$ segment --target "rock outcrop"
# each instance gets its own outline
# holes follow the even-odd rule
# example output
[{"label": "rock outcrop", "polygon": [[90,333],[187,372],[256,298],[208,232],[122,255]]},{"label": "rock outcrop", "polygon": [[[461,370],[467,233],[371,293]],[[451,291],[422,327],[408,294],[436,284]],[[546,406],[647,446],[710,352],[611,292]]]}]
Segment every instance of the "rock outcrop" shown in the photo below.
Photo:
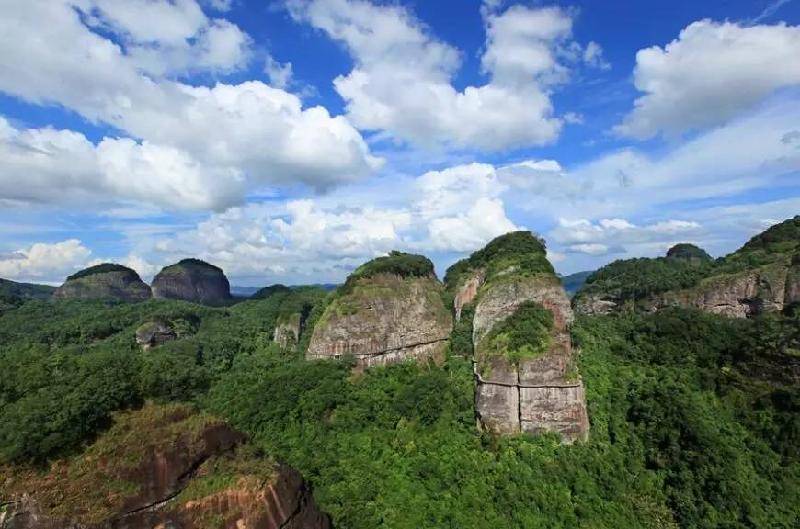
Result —
[{"label": "rock outcrop", "polygon": [[577,372],[569,331],[573,317],[568,298],[546,257],[543,244],[529,232],[515,232],[495,239],[485,248],[453,266],[447,273],[448,288],[454,292],[454,310],[461,312],[468,303],[474,307],[473,338],[476,391],[476,413],[481,427],[502,434],[557,432],[565,443],[587,438],[589,426],[583,384]]},{"label": "rock outcrop", "polygon": [[145,284],[134,270],[118,264],[107,263],[90,267],[68,277],[64,284],[53,293],[53,299],[111,299],[132,302],[145,300],[151,298],[151,288]]},{"label": "rock outcrop", "polygon": [[152,284],[153,296],[157,298],[179,299],[209,305],[221,305],[227,303],[231,298],[229,282],[220,268],[197,259],[184,259],[177,263],[163,268],[155,277]]},{"label": "rock outcrop", "polygon": [[196,413],[183,405],[149,406],[139,411],[119,414],[114,426],[80,457],[55,463],[46,475],[36,470],[14,469],[0,486],[5,507],[0,523],[1,529],[131,529],[154,528],[199,529],[208,527],[262,529],[329,529],[330,521],[316,506],[308,486],[296,471],[262,456],[245,444],[243,436],[219,420]]},{"label": "rock outcrop", "polygon": [[135,338],[136,342],[143,350],[147,350],[177,338],[177,334],[169,324],[163,321],[157,320],[144,323],[135,331]]},{"label": "rock outcrop", "polygon": [[303,320],[301,313],[294,313],[287,316],[279,317],[273,335],[273,341],[278,344],[281,348],[286,349],[292,348],[298,343],[301,331],[301,327]]},{"label": "rock outcrop", "polygon": [[334,293],[324,311],[314,326],[306,356],[310,359],[339,358],[346,355],[352,356],[360,367],[389,364],[409,359],[421,360],[440,358],[444,351],[452,328],[452,318],[442,299],[443,287],[434,275],[432,263],[424,257],[394,252],[389,256],[376,259],[362,266],[348,278],[347,282]]},{"label": "rock outcrop", "polygon": [[783,311],[796,305],[800,296],[798,289],[798,272],[800,248],[800,215],[775,225],[752,238],[737,251],[713,262],[703,250],[692,245],[682,244],[671,248],[666,257],[653,259],[633,259],[613,262],[591,275],[585,286],[574,299],[574,307],[577,313],[593,315],[632,310],[650,312],[673,306],[693,308],[720,315],[743,318],[765,313]]}]

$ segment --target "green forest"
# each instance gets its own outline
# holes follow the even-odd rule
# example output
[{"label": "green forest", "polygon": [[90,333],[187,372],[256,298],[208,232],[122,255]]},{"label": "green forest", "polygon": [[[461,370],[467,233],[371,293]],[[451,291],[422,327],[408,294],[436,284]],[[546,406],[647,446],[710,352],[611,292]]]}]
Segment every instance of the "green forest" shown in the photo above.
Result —
[{"label": "green forest", "polygon": [[[74,456],[110,425],[112,411],[140,407],[146,402],[187,402],[230,421],[264,452],[297,468],[312,484],[317,502],[341,528],[715,528],[792,528],[800,526],[800,400],[796,381],[800,370],[800,315],[796,312],[737,321],[681,308],[651,315],[629,314],[577,318],[572,330],[587,394],[591,427],[590,440],[566,447],[555,435],[499,437],[479,432],[475,425],[472,366],[455,337],[444,365],[401,364],[352,373],[350,360],[306,362],[298,350],[282,350],[272,342],[273,329],[283,314],[322,304],[328,294],[321,289],[278,288],[226,308],[210,308],[180,301],[154,300],[133,304],[108,302],[31,300],[0,315],[0,472],[28,466],[44,469],[54,459]],[[137,327],[154,320],[168,322],[178,339],[145,351],[132,340]]]}]

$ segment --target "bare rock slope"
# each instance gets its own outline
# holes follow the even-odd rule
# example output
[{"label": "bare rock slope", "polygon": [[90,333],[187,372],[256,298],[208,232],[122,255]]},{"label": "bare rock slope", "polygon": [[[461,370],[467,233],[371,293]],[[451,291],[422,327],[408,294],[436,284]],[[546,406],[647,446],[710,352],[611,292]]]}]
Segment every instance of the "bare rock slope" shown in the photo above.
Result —
[{"label": "bare rock slope", "polygon": [[166,266],[154,277],[152,285],[153,297],[160,298],[178,299],[210,305],[221,305],[231,299],[229,282],[220,268],[198,259],[185,259],[173,265]]},{"label": "bare rock slope", "polygon": [[421,360],[440,357],[443,353],[452,328],[452,318],[442,299],[443,287],[434,275],[432,262],[422,256],[393,252],[390,256],[382,257],[369,262],[357,269],[333,295],[315,323],[306,355],[310,359],[337,358],[351,354],[360,366],[366,367],[393,363],[408,359]]},{"label": "bare rock slope", "polygon": [[330,521],[316,506],[308,486],[296,471],[259,454],[245,444],[243,436],[215,418],[194,412],[185,405],[148,406],[140,411],[119,413],[114,426],[78,457],[54,463],[46,475],[35,469],[7,469],[5,482],[0,482],[0,494],[7,507],[0,517],[0,529],[195,529],[215,527],[222,529],[329,529]]},{"label": "bare rock slope", "polygon": [[151,298],[151,288],[145,284],[134,270],[118,264],[106,263],[87,268],[67,278],[64,284],[53,293],[54,299],[113,299],[125,301],[141,301]]},{"label": "bare rock slope", "polygon": [[474,309],[472,328],[476,385],[476,412],[481,426],[491,431],[507,434],[557,432],[566,443],[587,438],[589,426],[583,384],[578,374],[568,328],[573,318],[569,300],[545,255],[544,245],[529,232],[515,232],[497,238],[467,259],[457,263],[447,271],[446,283],[454,298],[454,309],[457,315],[465,314],[464,307],[471,305]]}]

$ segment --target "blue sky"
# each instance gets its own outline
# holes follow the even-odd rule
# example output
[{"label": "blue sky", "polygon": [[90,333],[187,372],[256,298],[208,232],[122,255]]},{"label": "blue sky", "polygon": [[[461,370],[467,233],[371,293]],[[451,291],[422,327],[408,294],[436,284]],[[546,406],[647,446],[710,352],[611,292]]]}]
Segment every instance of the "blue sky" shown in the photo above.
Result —
[{"label": "blue sky", "polygon": [[148,279],[162,266],[193,255],[222,266],[236,285],[341,281],[360,262],[395,249],[425,253],[439,270],[512,228],[534,230],[546,239],[551,259],[562,274],[593,268],[618,258],[661,255],[675,242],[694,241],[718,256],[734,250],[756,232],[800,211],[800,2],[789,0],[694,2],[549,2],[477,1],[393,2],[358,0],[54,0],[47,2],[3,0],[0,25],[0,277],[53,283],[89,264],[107,261],[127,263]]}]

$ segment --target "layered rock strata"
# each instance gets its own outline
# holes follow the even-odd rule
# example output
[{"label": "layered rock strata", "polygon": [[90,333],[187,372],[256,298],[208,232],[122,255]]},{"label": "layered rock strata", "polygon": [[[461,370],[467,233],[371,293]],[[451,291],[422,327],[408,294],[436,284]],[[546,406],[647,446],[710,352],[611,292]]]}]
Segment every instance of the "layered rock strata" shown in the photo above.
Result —
[{"label": "layered rock strata", "polygon": [[[511,278],[490,286],[483,292],[475,307],[473,339],[475,346],[476,412],[481,425],[491,431],[508,434],[523,432],[533,434],[557,432],[566,443],[587,438],[589,426],[583,384],[577,374],[568,327],[573,318],[568,299],[556,277],[541,276],[530,278]],[[524,302],[535,302],[553,314],[553,326],[548,350],[541,356],[529,359],[522,358],[516,364],[501,356],[489,356],[484,349],[484,340],[493,327],[513,315]]]},{"label": "layered rock strata", "polygon": [[389,364],[409,359],[417,360],[440,359],[444,353],[452,326],[452,318],[442,299],[442,286],[434,276],[404,277],[391,273],[380,273],[373,276],[351,279],[334,298],[326,308],[314,327],[306,355],[308,359],[340,358],[344,356],[352,356],[361,368]]}]

